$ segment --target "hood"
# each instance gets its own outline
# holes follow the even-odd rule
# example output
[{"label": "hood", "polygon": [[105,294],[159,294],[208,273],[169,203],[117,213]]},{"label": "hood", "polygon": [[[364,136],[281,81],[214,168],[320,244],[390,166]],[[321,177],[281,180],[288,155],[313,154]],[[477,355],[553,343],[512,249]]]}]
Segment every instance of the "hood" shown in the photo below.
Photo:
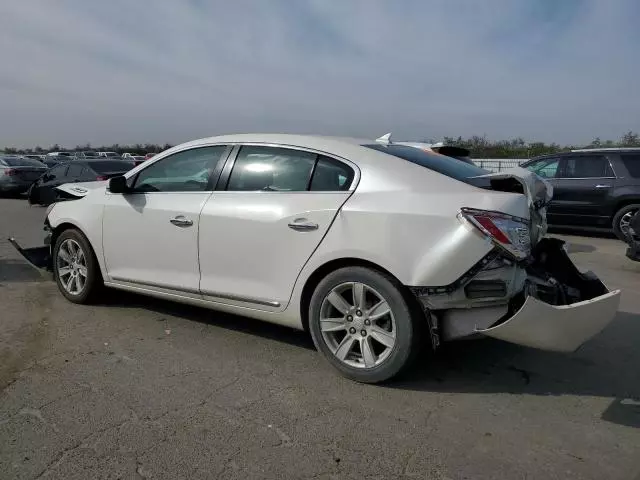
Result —
[{"label": "hood", "polygon": [[105,181],[94,181],[92,182],[68,183],[55,187],[55,191],[56,190],[68,198],[72,198],[76,199],[78,198],[82,198],[86,195],[93,190],[100,189],[104,189],[107,182]]},{"label": "hood", "polygon": [[532,245],[537,244],[539,240],[543,238],[547,231],[546,208],[553,196],[553,188],[551,184],[536,174],[522,167],[514,167],[498,173],[494,173],[478,177],[488,179],[493,190],[500,191],[522,193],[526,195],[530,213],[530,232]]}]

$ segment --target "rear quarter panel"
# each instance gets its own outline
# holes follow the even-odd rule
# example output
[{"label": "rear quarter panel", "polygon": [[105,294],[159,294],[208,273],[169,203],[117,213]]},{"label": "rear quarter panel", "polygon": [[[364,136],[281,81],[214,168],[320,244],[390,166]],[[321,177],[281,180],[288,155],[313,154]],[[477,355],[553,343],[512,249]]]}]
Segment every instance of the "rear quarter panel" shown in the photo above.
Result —
[{"label": "rear quarter panel", "polygon": [[299,308],[302,290],[310,276],[319,268],[329,262],[340,259],[356,259],[371,262],[386,270],[402,283],[409,286],[443,286],[454,282],[493,249],[494,245],[475,228],[457,217],[461,207],[467,207],[504,212],[525,218],[530,216],[525,195],[489,191],[474,187],[402,160],[402,165],[394,166],[391,176],[387,170],[363,169],[359,186],[340,211],[326,236],[302,270],[295,287],[288,310]]}]

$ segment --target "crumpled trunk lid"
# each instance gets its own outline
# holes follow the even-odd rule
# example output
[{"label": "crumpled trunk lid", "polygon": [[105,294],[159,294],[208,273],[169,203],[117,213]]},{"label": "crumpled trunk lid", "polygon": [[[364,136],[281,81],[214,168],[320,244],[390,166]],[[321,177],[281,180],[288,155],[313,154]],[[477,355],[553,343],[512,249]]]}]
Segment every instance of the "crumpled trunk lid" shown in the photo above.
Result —
[{"label": "crumpled trunk lid", "polygon": [[536,174],[522,167],[515,167],[504,171],[481,176],[476,178],[489,180],[491,190],[517,193],[521,193],[526,196],[530,215],[530,233],[532,246],[535,246],[544,236],[547,232],[546,208],[553,196],[553,186],[548,182]]}]

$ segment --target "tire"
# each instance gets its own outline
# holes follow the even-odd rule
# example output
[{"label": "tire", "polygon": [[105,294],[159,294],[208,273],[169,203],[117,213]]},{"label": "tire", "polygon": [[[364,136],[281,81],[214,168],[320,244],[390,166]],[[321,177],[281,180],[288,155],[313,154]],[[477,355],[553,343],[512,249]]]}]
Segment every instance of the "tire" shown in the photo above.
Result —
[{"label": "tire", "polygon": [[[393,378],[410,365],[419,347],[421,327],[424,319],[403,293],[402,286],[392,277],[364,267],[346,267],[330,273],[318,284],[311,298],[309,309],[309,329],[315,346],[344,377],[363,383],[379,383]],[[359,298],[358,291],[365,291],[364,302],[354,302],[354,295]],[[386,302],[390,313],[381,316],[386,306],[380,302]],[[340,295],[344,304],[334,295]],[[364,284],[363,288],[353,286]],[[337,303],[342,310],[335,308]]]},{"label": "tire", "polygon": [[[633,217],[633,213],[640,210],[640,204],[636,203],[632,204],[626,205],[619,210],[615,215],[613,219],[612,225],[614,233],[617,237],[619,239],[626,242],[627,240],[626,233],[626,228],[628,227],[628,223],[631,219]],[[626,222],[626,226],[624,225]]]},{"label": "tire", "polygon": [[[89,304],[96,300],[103,287],[103,281],[98,263],[93,250],[89,242],[81,232],[75,229],[68,229],[61,233],[56,240],[53,251],[53,271],[55,280],[61,293],[71,302],[79,304]],[[74,275],[78,280],[71,281],[70,276]],[[63,272],[63,268],[71,271],[71,273]],[[74,250],[81,252],[74,255]],[[71,260],[78,259],[75,263]],[[71,287],[67,286],[71,282]]]}]

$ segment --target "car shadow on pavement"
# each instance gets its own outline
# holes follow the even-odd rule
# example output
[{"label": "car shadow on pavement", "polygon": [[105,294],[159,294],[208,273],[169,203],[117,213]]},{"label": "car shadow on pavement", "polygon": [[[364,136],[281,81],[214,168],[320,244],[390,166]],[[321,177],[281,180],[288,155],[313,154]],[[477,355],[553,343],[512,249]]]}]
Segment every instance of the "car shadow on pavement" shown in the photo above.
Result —
[{"label": "car shadow on pavement", "polygon": [[601,417],[605,420],[624,425],[640,428],[640,340],[640,315],[626,312],[619,312],[615,320],[606,329],[576,352],[569,354],[549,352],[523,347],[493,339],[453,342],[444,346],[436,355],[426,355],[398,380],[387,386],[393,388],[430,392],[492,394],[499,393],[550,396],[572,395],[581,396],[607,397],[615,399]]},{"label": "car shadow on pavement", "polygon": [[312,340],[306,333],[290,328],[241,316],[208,309],[140,295],[123,291],[110,290],[105,297],[105,305],[116,306],[122,308],[139,308],[192,321],[262,337],[306,349],[315,350]]},{"label": "car shadow on pavement", "polygon": [[44,281],[44,278],[38,270],[27,263],[21,260],[14,259],[0,258],[0,285],[4,283]]}]

